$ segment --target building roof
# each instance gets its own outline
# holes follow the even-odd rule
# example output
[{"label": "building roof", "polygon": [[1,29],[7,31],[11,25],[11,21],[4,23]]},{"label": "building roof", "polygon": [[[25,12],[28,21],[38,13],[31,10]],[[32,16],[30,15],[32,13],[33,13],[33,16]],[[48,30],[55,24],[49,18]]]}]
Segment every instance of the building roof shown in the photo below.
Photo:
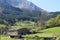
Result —
[{"label": "building roof", "polygon": [[9,29],[9,31],[7,31],[7,35],[12,36],[18,36],[22,34],[23,33],[25,33],[29,31],[27,28],[24,28],[20,29]]}]

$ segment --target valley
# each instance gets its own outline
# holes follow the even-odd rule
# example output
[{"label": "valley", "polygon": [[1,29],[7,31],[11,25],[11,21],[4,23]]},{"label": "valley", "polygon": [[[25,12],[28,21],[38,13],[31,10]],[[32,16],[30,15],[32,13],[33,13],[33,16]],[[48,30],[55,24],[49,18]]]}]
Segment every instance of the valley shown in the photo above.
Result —
[{"label": "valley", "polygon": [[0,39],[3,40],[60,40],[60,11],[53,12],[49,12],[37,6],[33,3],[29,1],[25,0],[0,0]]}]

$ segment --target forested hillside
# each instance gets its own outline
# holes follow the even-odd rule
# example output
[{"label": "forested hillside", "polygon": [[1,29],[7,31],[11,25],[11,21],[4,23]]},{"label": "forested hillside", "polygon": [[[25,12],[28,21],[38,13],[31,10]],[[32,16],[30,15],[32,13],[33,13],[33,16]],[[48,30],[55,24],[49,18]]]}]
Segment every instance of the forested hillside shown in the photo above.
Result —
[{"label": "forested hillside", "polygon": [[[34,8],[37,8],[33,10],[33,9],[30,9],[30,10],[25,8],[25,9],[22,8],[22,9],[15,7],[14,6],[10,5],[10,2],[6,0],[2,0],[2,1],[0,1],[1,3],[0,3],[0,23],[3,23],[6,24],[7,21],[7,24],[10,24],[11,25],[16,22],[17,19],[19,22],[20,20],[31,20],[31,21],[35,21],[35,22],[40,20],[45,20],[45,21],[53,17],[56,17],[56,15],[60,14],[60,12],[48,12],[40,8],[39,9],[41,9],[41,10],[38,11],[38,10],[35,10],[38,9],[38,7],[31,3],[30,5],[33,5],[32,7],[34,6]],[[22,1],[22,3],[25,3]],[[26,7],[29,7],[26,5]],[[13,1],[16,2],[16,1]],[[5,4],[7,4],[5,5]],[[24,6],[23,4],[22,4]],[[12,1],[12,0],[11,1]],[[28,1],[27,1],[28,2]],[[31,6],[30,7],[31,7]]]}]

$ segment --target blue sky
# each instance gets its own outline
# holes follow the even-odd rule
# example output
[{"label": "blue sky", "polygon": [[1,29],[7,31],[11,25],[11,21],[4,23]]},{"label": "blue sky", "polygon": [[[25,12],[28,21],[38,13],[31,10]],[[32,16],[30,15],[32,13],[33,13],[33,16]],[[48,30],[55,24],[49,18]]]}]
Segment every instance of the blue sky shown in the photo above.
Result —
[{"label": "blue sky", "polygon": [[60,0],[28,0],[32,2],[39,7],[43,9],[51,12],[52,11],[60,11]]}]

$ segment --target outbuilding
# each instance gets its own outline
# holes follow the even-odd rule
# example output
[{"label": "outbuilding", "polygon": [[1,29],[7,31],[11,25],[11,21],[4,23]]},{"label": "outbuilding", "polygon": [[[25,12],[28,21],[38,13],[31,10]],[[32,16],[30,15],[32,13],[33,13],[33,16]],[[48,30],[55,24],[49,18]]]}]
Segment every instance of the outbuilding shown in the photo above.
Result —
[{"label": "outbuilding", "polygon": [[19,29],[12,29],[7,32],[7,36],[8,35],[12,38],[22,38],[22,35],[29,34],[31,34],[30,30],[26,28],[23,28]]}]

